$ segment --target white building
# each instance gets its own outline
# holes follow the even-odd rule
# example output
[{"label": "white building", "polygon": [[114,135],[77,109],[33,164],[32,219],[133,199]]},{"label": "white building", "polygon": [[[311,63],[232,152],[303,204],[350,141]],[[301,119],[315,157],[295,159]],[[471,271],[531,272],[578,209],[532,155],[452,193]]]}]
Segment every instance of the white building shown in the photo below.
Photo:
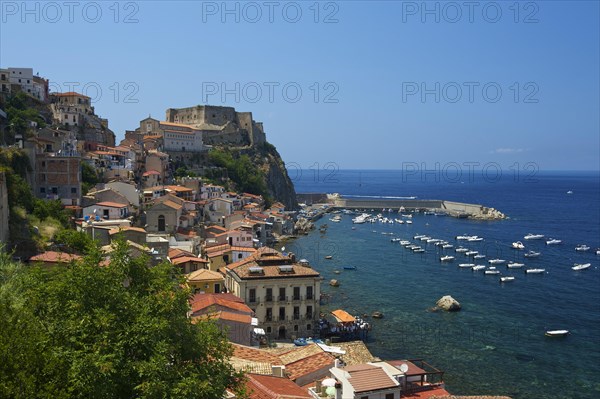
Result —
[{"label": "white building", "polygon": [[202,137],[202,132],[189,126],[166,122],[160,122],[160,128],[163,132],[163,143],[165,151],[186,152],[200,152],[204,149]]}]

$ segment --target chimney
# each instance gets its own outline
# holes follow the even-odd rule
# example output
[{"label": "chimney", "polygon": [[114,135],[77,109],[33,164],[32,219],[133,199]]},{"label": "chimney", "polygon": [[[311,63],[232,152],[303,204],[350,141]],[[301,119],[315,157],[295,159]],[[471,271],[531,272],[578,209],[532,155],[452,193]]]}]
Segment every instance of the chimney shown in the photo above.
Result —
[{"label": "chimney", "polygon": [[285,366],[281,365],[279,366],[272,366],[272,375],[276,377],[285,377]]}]

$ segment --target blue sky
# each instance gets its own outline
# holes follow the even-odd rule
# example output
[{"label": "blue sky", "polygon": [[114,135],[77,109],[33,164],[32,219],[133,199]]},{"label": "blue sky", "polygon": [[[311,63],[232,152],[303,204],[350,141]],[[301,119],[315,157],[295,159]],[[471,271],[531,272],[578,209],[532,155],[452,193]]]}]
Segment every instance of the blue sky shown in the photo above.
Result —
[{"label": "blue sky", "polygon": [[96,112],[110,121],[110,125],[120,139],[126,129],[133,129],[149,114],[162,120],[167,108],[207,104],[232,106],[241,111],[252,111],[256,120],[264,122],[268,139],[277,146],[285,161],[304,168],[334,162],[339,168],[401,169],[403,162],[415,162],[431,169],[450,162],[487,164],[494,162],[506,169],[534,162],[542,170],[600,170],[600,53],[599,2],[474,2],[471,9],[462,2],[349,1],[339,2],[204,2],[198,1],[80,2],[68,7],[62,2],[37,2],[1,1],[0,66],[30,67],[51,80],[51,87],[67,91],[69,82],[75,82],[95,100]]}]

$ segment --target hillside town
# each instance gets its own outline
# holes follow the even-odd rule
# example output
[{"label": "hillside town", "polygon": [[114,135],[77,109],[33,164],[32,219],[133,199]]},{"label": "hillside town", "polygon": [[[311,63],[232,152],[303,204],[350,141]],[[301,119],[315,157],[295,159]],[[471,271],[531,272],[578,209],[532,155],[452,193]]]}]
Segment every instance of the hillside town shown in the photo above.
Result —
[{"label": "hillside town", "polygon": [[[33,68],[0,68],[0,132],[2,151],[15,151],[26,156],[24,179],[36,199],[59,204],[70,216],[66,223],[68,229],[82,233],[100,245],[103,259],[98,268],[110,263],[117,240],[125,240],[131,257],[147,256],[149,267],[168,261],[184,275],[191,293],[188,317],[195,321],[212,320],[222,327],[234,348],[230,361],[236,370],[245,372],[249,398],[383,398],[387,399],[449,397],[444,387],[443,372],[421,359],[401,359],[383,360],[372,355],[361,339],[342,342],[319,339],[325,323],[334,325],[338,331],[354,331],[369,324],[340,309],[330,313],[322,310],[322,277],[307,260],[298,258],[294,253],[274,249],[275,244],[310,229],[310,220],[299,215],[296,202],[256,192],[244,192],[228,178],[226,168],[210,163],[211,150],[226,148],[244,152],[268,147],[263,124],[254,120],[251,112],[238,112],[234,108],[203,105],[179,109],[167,108],[164,120],[148,117],[142,119],[117,142],[108,120],[98,115],[89,97],[78,92],[49,93],[49,79],[34,75]],[[0,170],[0,239],[19,261],[51,270],[68,267],[83,257],[83,253],[67,245],[59,245],[43,224],[32,226],[36,243],[47,233],[47,239],[34,247],[16,231],[9,195],[11,191],[8,176]],[[19,129],[9,114],[9,100],[23,95],[41,112]],[[228,392],[226,398],[234,398],[235,394]]]}]

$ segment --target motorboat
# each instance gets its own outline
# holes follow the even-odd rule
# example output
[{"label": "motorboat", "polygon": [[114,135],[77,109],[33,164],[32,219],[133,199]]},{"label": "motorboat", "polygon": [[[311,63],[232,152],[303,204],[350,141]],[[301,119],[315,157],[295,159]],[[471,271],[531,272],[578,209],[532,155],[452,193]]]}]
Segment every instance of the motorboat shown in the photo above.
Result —
[{"label": "motorboat", "polygon": [[529,233],[523,238],[526,240],[536,240],[543,239],[546,237],[542,234],[535,234]]},{"label": "motorboat", "polygon": [[556,239],[552,239],[552,238],[546,241],[546,245],[554,245],[561,244],[562,242],[562,240]]},{"label": "motorboat", "polygon": [[582,245],[578,245],[575,249],[576,251],[585,252],[590,250],[590,247],[584,244],[580,244]]},{"label": "motorboat", "polygon": [[341,216],[338,215],[334,216],[335,217],[328,219],[333,222],[338,223],[342,220]]},{"label": "motorboat", "polygon": [[571,333],[567,330],[550,330],[545,332],[545,336],[550,337],[564,337],[570,334]]},{"label": "motorboat", "polygon": [[411,224],[414,223],[410,220],[406,220],[405,224],[406,223],[407,224]]},{"label": "motorboat", "polygon": [[405,245],[410,245],[410,241],[404,240],[402,240],[398,243],[400,243],[400,245],[407,246]]},{"label": "motorboat", "polygon": [[454,260],[454,256],[447,255],[445,256],[440,257],[440,261],[443,262],[449,262]]},{"label": "motorboat", "polygon": [[521,268],[525,266],[525,264],[521,263],[511,262],[507,264],[508,269],[509,268]]},{"label": "motorboat", "polygon": [[495,265],[498,264],[506,263],[506,260],[495,258],[497,259],[492,259],[488,260],[488,263]]},{"label": "motorboat", "polygon": [[483,238],[481,237],[476,236],[472,236],[468,238],[467,241],[472,242],[476,242],[483,241]]},{"label": "motorboat", "polygon": [[527,253],[523,255],[527,258],[533,258],[538,257],[542,254],[540,252],[530,251]]},{"label": "motorboat", "polygon": [[477,265],[473,267],[472,266],[472,271],[477,271],[485,269],[487,267],[484,265]]},{"label": "motorboat", "polygon": [[468,251],[464,253],[466,257],[467,256],[474,256],[478,254],[478,251]]},{"label": "motorboat", "polygon": [[487,256],[482,254],[478,254],[473,257],[475,259],[483,259]]},{"label": "motorboat", "polygon": [[425,237],[422,237],[421,236],[420,241],[427,241],[431,239],[431,237],[427,236],[423,236]]},{"label": "motorboat", "polygon": [[451,244],[443,244],[442,247],[444,249],[448,249],[453,248],[453,245]]},{"label": "motorboat", "polygon": [[504,277],[500,277],[500,282],[507,282],[514,281],[515,279],[515,277],[511,276],[502,276]]},{"label": "motorboat", "polygon": [[576,271],[588,269],[590,266],[591,268],[591,263],[587,263],[585,264],[574,264],[574,265],[571,269]]},{"label": "motorboat", "polygon": [[420,239],[427,236],[423,235],[416,235],[412,237],[414,238],[412,239]]},{"label": "motorboat", "polygon": [[525,270],[525,273],[530,274],[541,274],[545,272],[545,269],[539,268],[535,268],[533,269],[529,269]]},{"label": "motorboat", "polygon": [[461,268],[472,268],[476,266],[475,264],[467,263],[462,263],[458,265]]},{"label": "motorboat", "polygon": [[455,252],[460,253],[465,253],[469,251],[468,249],[463,247],[460,247],[455,249]]},{"label": "motorboat", "polygon": [[327,255],[326,254],[325,259],[330,260],[334,257],[331,255]]},{"label": "motorboat", "polygon": [[465,240],[465,241],[469,239],[470,237],[471,239],[471,236],[465,235],[460,235],[455,237],[456,240]]},{"label": "motorboat", "polygon": [[500,274],[500,271],[493,268],[491,268],[489,269],[484,271],[484,274],[489,275],[496,275]]},{"label": "motorboat", "polygon": [[419,248],[415,250],[412,252],[419,253],[424,253],[425,251],[425,249],[421,248]]},{"label": "motorboat", "polygon": [[522,250],[526,247],[524,245],[521,241],[517,241],[512,243],[512,248],[515,249]]}]

